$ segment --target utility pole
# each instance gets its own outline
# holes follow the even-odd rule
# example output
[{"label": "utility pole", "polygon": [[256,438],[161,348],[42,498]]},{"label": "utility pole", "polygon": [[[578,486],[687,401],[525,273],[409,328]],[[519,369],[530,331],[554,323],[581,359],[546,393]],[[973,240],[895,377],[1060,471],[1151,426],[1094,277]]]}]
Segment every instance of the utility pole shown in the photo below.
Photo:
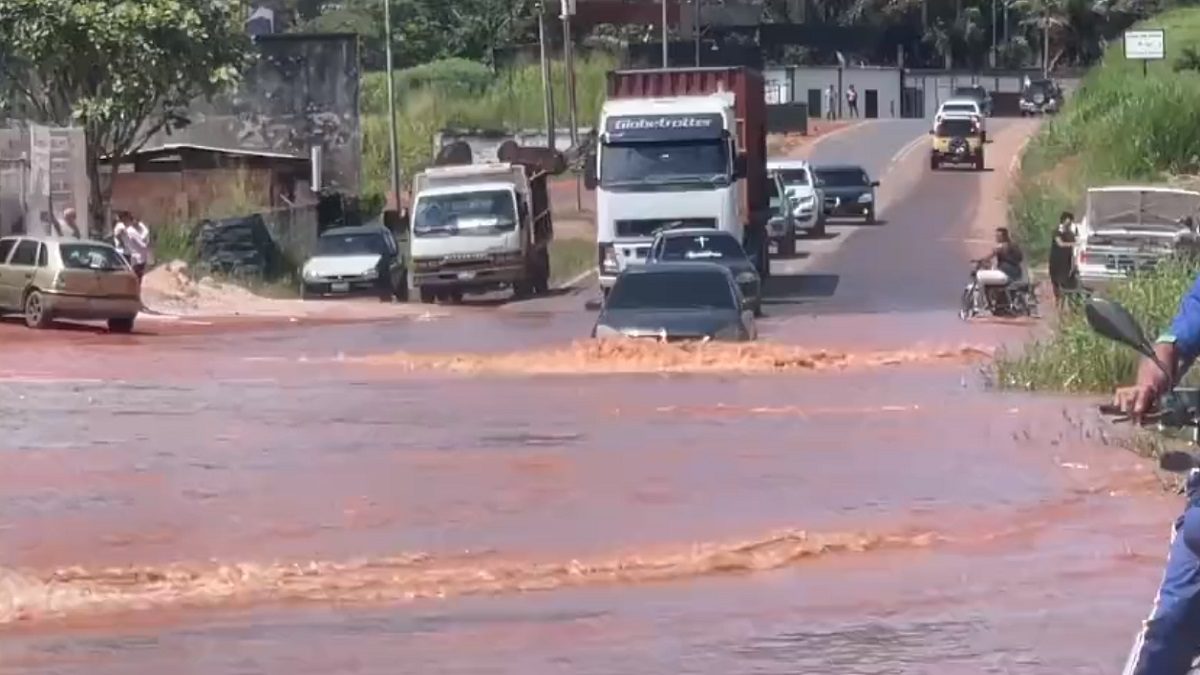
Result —
[{"label": "utility pole", "polygon": [[578,135],[576,89],[576,81],[574,68],[573,43],[571,24],[571,19],[575,10],[575,0],[562,0],[562,17],[564,36],[564,57],[566,69],[566,78],[569,113],[571,143],[573,147],[578,145]]},{"label": "utility pole", "polygon": [[668,0],[662,0],[662,67],[665,69],[669,67],[668,20]]},{"label": "utility pole", "polygon": [[702,25],[700,11],[701,13],[701,0],[693,0],[694,8],[694,33],[695,41],[694,45],[695,49],[695,67],[700,67],[701,63],[701,33]]},{"label": "utility pole", "polygon": [[385,34],[385,49],[386,67],[389,126],[389,150],[391,187],[394,195],[397,216],[401,216],[402,210],[401,180],[398,153],[398,137],[396,123],[396,104],[394,90],[391,9],[391,0],[383,0],[384,8]]},{"label": "utility pole", "polygon": [[997,2],[1000,0],[992,0],[992,18],[991,22],[992,26],[991,66],[994,70],[997,66],[998,61],[997,42]]},{"label": "utility pole", "polygon": [[554,107],[552,79],[549,60],[547,53],[546,36],[545,7],[544,3],[538,3],[538,24],[540,55],[540,60],[544,105],[544,111],[547,139],[547,148],[556,150],[556,123]]},{"label": "utility pole", "polygon": [[1048,78],[1049,58],[1049,28],[1050,24],[1049,5],[1047,4],[1044,11],[1043,24],[1043,78]]}]

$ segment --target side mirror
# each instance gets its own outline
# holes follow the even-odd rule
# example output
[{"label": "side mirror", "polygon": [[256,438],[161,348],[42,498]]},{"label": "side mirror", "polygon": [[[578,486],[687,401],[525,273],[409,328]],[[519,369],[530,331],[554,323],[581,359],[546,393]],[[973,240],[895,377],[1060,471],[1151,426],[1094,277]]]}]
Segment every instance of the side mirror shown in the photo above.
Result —
[{"label": "side mirror", "polygon": [[1093,297],[1087,301],[1085,308],[1086,321],[1094,332],[1110,340],[1126,345],[1152,361],[1169,377],[1171,373],[1156,355],[1150,340],[1146,337],[1142,327],[1136,319],[1120,304],[1103,298]]},{"label": "side mirror", "polygon": [[879,180],[875,180],[870,183],[871,187],[878,187],[880,186],[880,182]]},{"label": "side mirror", "polygon": [[596,156],[593,152],[585,156],[584,177],[584,185],[587,190],[595,190],[598,185],[598,181],[596,161]]},{"label": "side mirror", "polygon": [[745,153],[740,153],[734,158],[733,174],[734,180],[740,180],[746,178],[747,174],[747,159]]}]

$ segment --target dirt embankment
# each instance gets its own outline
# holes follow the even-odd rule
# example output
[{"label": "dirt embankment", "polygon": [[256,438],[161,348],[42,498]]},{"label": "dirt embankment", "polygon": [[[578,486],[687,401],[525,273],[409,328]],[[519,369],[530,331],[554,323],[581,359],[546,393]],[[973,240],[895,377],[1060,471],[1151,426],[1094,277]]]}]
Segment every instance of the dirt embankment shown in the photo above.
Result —
[{"label": "dirt embankment", "polygon": [[210,277],[192,278],[184,261],[173,261],[148,271],[143,281],[142,292],[143,303],[151,314],[190,316],[253,316],[287,318],[369,319],[398,317],[424,313],[425,307],[401,303],[382,303],[375,299],[328,301],[303,301],[295,299],[275,299],[263,297],[235,284],[222,282]]}]

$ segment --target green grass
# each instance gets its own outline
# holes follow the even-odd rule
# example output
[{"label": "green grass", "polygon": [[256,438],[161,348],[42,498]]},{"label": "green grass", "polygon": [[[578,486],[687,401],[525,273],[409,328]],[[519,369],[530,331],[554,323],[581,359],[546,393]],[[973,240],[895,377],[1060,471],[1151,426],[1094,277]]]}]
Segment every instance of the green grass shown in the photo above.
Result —
[{"label": "green grass", "polygon": [[[1149,75],[1143,77],[1141,63],[1126,61],[1121,43],[1113,43],[1101,64],[1088,73],[1077,92],[1069,98],[1061,113],[1049,121],[1031,141],[1021,163],[1021,173],[1009,204],[1010,222],[1023,246],[1035,261],[1046,260],[1051,232],[1062,210],[1071,210],[1082,219],[1087,187],[1127,183],[1170,183],[1200,172],[1200,71],[1174,68],[1188,62],[1183,49],[1200,41],[1200,7],[1172,10],[1140,24],[1144,27],[1164,27],[1167,32],[1168,60],[1150,64]],[[1057,319],[1051,335],[1012,354],[1002,354],[993,366],[996,383],[1009,387],[1076,392],[1106,392],[1133,378],[1137,357],[1129,350],[1106,341],[1090,332],[1078,307],[1066,309]],[[1164,328],[1176,312],[1180,299],[1199,271],[1195,261],[1175,260],[1148,274],[1116,284],[1104,293],[1131,309],[1152,336]]]},{"label": "green grass", "polygon": [[1200,170],[1200,72],[1192,70],[1175,71],[1185,48],[1200,41],[1200,8],[1185,8],[1168,12],[1141,23],[1142,27],[1164,27],[1167,32],[1167,60],[1150,64],[1149,77],[1143,77],[1140,63],[1125,60],[1121,42],[1113,43],[1100,65],[1092,69],[1059,115],[1045,125],[1029,146],[1022,161],[1022,171],[1010,205],[1010,219],[1019,238],[1037,260],[1046,258],[1050,233],[1061,210],[1070,209],[1082,218],[1084,192],[1088,186],[1129,182],[1169,181],[1177,176],[1195,174]]},{"label": "green grass", "polygon": [[[519,66],[496,73],[485,86],[473,75],[465,82],[452,83],[443,78],[430,76],[435,64],[428,64],[420,76],[414,76],[411,69],[396,73],[397,128],[401,169],[406,183],[416,171],[427,167],[434,155],[433,143],[437,132],[450,127],[484,129],[542,129],[545,125],[540,67],[536,65]],[[386,104],[386,74],[369,74],[363,80],[363,193],[367,196],[385,194],[389,189],[388,126]],[[594,125],[604,98],[605,74],[617,65],[613,58],[597,57],[576,61],[576,92],[579,126],[584,127]],[[552,64],[552,74],[557,124],[562,128],[569,122],[563,64]],[[451,68],[471,69],[459,63]]]},{"label": "green grass", "polygon": [[[1079,307],[1075,306],[1065,310],[1057,319],[1052,336],[1025,346],[1020,353],[999,355],[993,366],[995,379],[1000,386],[1036,390],[1051,390],[1086,393],[1111,392],[1118,384],[1130,381],[1135,373],[1137,355],[1129,349],[1106,340],[1090,330]],[[1178,259],[1162,264],[1153,273],[1145,274],[1113,287],[1107,296],[1128,308],[1143,325],[1152,338],[1166,328],[1177,310],[1180,299],[1193,282],[1200,267],[1195,260]]]},{"label": "green grass", "polygon": [[550,250],[551,266],[551,281],[552,285],[560,284],[571,279],[588,270],[595,268],[597,264],[597,249],[594,241],[583,239],[556,239],[551,242]]}]

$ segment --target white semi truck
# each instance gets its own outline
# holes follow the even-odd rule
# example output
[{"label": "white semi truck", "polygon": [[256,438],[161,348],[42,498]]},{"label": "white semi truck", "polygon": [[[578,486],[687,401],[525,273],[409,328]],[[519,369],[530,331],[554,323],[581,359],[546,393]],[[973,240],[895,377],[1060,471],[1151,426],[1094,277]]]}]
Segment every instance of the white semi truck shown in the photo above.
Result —
[{"label": "white semi truck", "polygon": [[654,235],[665,228],[708,227],[733,233],[741,242],[763,278],[770,276],[768,222],[770,215],[766,153],[765,95],[761,74],[747,68],[687,68],[662,70],[616,71],[608,74],[607,100],[601,109],[596,150],[587,159],[585,181],[596,197],[598,276],[605,294],[625,267],[644,263]]},{"label": "white semi truck", "polygon": [[410,248],[412,284],[423,302],[460,302],[465,294],[486,292],[508,288],[517,298],[548,292],[550,277],[549,245],[554,235],[545,177],[562,170],[561,155],[541,149],[510,147],[501,151],[502,161],[471,164],[471,151],[466,145],[447,148],[439,157],[439,165],[421,172],[414,177]]}]

